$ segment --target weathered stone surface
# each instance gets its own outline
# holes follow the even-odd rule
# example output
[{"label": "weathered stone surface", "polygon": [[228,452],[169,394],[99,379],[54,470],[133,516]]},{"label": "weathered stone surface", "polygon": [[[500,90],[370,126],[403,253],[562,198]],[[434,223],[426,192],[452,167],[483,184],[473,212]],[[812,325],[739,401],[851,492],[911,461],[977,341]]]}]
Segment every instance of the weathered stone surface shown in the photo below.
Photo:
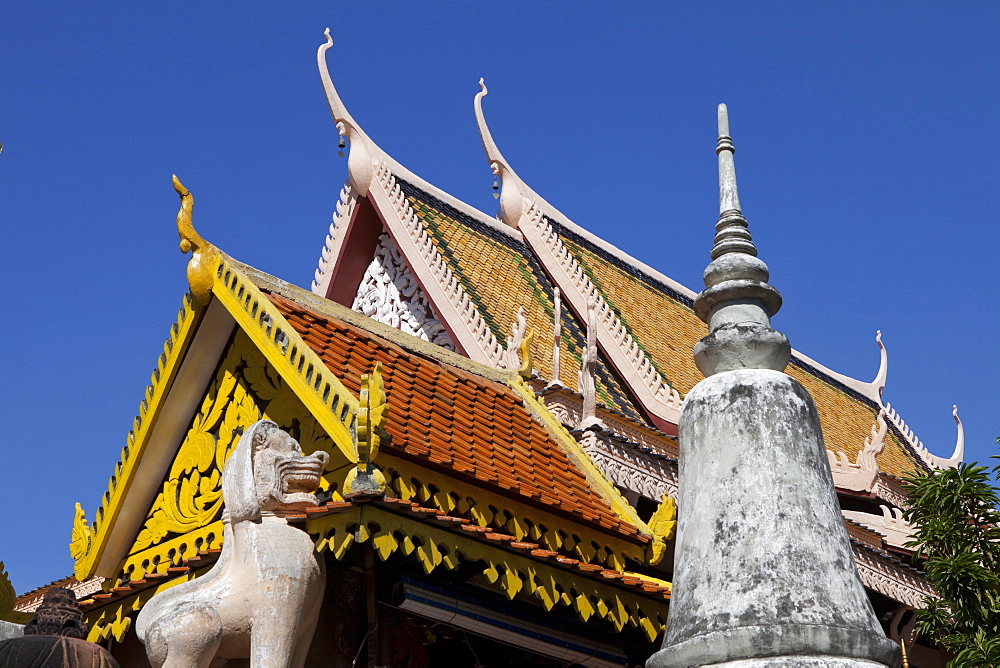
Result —
[{"label": "weathered stone surface", "polygon": [[315,491],[329,456],[324,452],[303,456],[299,444],[272,421],[262,420],[251,425],[241,437],[223,472],[223,495],[225,503],[223,552],[210,573],[167,590],[153,597],[139,613],[135,632],[146,647],[151,666],[208,666],[213,660],[250,658],[250,665],[297,668],[305,661],[322,602],[325,579],[325,562],[316,553],[309,535],[287,523],[282,514],[316,505]]},{"label": "weathered stone surface", "polygon": [[[686,398],[680,421],[679,519],[671,609],[663,650],[650,659],[649,666],[766,665],[864,666],[896,663],[898,648],[882,633],[854,567],[849,542],[834,491],[815,406],[803,386],[783,373],[764,369],[721,372],[699,383]],[[805,656],[819,656],[813,664],[801,663]],[[768,657],[764,663],[744,661]]]},{"label": "weathered stone surface", "polygon": [[119,668],[119,664],[114,659],[105,649],[100,646],[81,639],[68,637],[34,635],[0,642],[0,665],[4,668]]},{"label": "weathered stone surface", "polygon": [[0,641],[7,639],[21,637],[23,634],[23,625],[5,621],[0,619]]},{"label": "weathered stone surface", "polygon": [[711,668],[775,668],[796,667],[807,668],[811,667],[834,668],[882,668],[883,664],[875,662],[855,659],[845,660],[840,660],[829,657],[817,656],[794,656],[790,657],[774,657],[763,659],[740,660],[718,664],[712,664]]}]

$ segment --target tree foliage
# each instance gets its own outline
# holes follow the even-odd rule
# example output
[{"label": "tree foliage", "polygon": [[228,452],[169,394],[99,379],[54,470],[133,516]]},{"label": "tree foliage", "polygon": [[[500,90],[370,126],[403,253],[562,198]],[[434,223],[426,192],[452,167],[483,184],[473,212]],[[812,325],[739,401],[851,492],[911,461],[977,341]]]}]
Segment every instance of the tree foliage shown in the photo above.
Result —
[{"label": "tree foliage", "polygon": [[[971,463],[954,468],[907,475],[902,482],[910,504],[905,516],[915,529],[914,539],[908,546],[917,548],[917,555],[927,558],[924,566],[930,583],[939,597],[927,599],[927,608],[917,612],[917,632],[933,638],[956,656],[950,666],[1000,666],[1000,516],[998,490],[994,485],[987,467]],[[992,468],[993,476],[1000,476],[1000,465]]]}]

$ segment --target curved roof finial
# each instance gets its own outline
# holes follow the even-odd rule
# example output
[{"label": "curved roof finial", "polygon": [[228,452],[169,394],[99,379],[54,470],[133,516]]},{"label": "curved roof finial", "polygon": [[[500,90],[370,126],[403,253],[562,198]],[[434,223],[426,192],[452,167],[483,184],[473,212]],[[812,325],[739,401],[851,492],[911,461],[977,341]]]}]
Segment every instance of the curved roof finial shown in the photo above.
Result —
[{"label": "curved roof finial", "polygon": [[501,166],[509,170],[509,166],[497,146],[487,125],[482,108],[482,98],[488,94],[488,90],[482,77],[478,81],[481,90],[476,95],[474,99],[474,108],[481,139],[486,155],[494,174],[501,176],[500,171]]},{"label": "curved roof finial", "polygon": [[482,107],[482,98],[489,94],[484,79],[480,77],[479,84],[481,91],[474,97],[474,108],[481,139],[492,172],[500,179],[501,188],[500,209],[502,221],[512,227],[517,228],[521,215],[530,208],[530,203],[526,201],[525,194],[530,191],[511,168],[498,148],[486,123]]},{"label": "curved roof finial", "polygon": [[887,373],[887,351],[882,341],[881,335],[881,331],[877,329],[876,336],[876,342],[880,351],[880,366],[876,377],[871,383],[878,393],[880,397],[886,385]]},{"label": "curved roof finial", "polygon": [[179,246],[182,253],[192,252],[192,256],[188,263],[187,276],[190,292],[201,305],[205,305],[211,297],[219,251],[198,233],[193,224],[193,210],[194,198],[190,191],[182,185],[177,176],[173,174],[172,179],[173,186],[180,198],[180,205],[176,218],[177,227],[180,240]]},{"label": "curved roof finial", "polygon": [[328,27],[324,33],[327,41],[319,47],[317,53],[317,63],[322,83],[331,113],[340,134],[347,137],[350,142],[350,151],[348,159],[348,171],[352,184],[362,196],[367,195],[374,173],[372,162],[372,153],[380,151],[377,147],[357,124],[344,105],[331,79],[326,59],[326,52],[334,43]]},{"label": "curved roof finial", "polygon": [[950,460],[953,464],[953,466],[956,466],[963,461],[964,455],[964,427],[961,420],[958,415],[957,405],[953,405],[953,411],[952,413],[957,426],[957,437],[955,449]]}]

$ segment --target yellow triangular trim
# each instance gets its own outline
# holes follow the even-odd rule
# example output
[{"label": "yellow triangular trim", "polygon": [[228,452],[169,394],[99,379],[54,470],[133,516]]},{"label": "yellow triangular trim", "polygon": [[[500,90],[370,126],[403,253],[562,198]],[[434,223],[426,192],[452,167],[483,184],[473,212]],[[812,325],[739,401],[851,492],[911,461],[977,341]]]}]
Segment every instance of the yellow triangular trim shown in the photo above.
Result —
[{"label": "yellow triangular trim", "polygon": [[212,291],[215,296],[283,378],[299,399],[331,437],[338,448],[350,462],[357,463],[354,432],[356,417],[360,407],[358,399],[352,395],[256,285],[223,256]]}]

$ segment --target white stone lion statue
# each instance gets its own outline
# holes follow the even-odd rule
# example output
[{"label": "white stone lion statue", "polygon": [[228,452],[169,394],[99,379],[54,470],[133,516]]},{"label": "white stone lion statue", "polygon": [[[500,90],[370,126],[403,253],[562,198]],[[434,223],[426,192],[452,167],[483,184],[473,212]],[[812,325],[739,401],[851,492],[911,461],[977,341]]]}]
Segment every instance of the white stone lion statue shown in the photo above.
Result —
[{"label": "white stone lion statue", "polygon": [[325,585],[325,565],[308,534],[288,524],[282,514],[317,505],[315,493],[329,456],[323,451],[304,457],[298,442],[269,420],[258,420],[243,433],[222,474],[224,538],[222,553],[214,567],[203,576],[158,593],[140,610],[135,629],[154,668],[218,668],[232,659],[249,658],[252,668],[299,668],[304,664],[319,613]]}]

